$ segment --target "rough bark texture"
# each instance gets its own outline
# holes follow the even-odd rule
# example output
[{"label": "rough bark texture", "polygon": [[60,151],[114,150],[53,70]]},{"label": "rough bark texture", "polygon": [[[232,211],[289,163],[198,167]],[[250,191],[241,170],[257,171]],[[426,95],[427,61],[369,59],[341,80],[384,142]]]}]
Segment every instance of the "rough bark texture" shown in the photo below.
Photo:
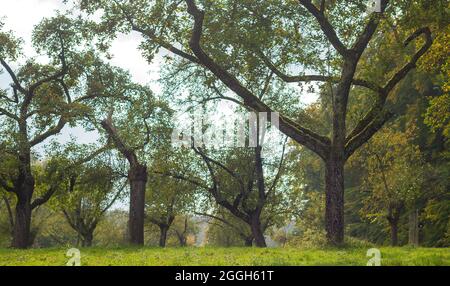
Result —
[{"label": "rough bark texture", "polygon": [[165,225],[161,225],[159,226],[160,230],[160,234],[159,245],[161,247],[165,247],[166,245],[167,238],[167,234],[169,229],[169,226]]},{"label": "rough bark texture", "polygon": [[29,247],[31,238],[30,236],[31,218],[32,211],[31,208],[31,200],[29,191],[32,186],[27,186],[27,189],[22,190],[22,194],[17,197],[17,202],[15,212],[15,221],[13,231],[12,247],[22,249]]},{"label": "rough bark texture", "polygon": [[92,246],[93,238],[93,232],[87,232],[89,233],[85,233],[82,237],[82,247],[90,247]]},{"label": "rough bark texture", "polygon": [[398,246],[398,220],[394,220],[389,222],[390,226],[391,238],[391,246]]},{"label": "rough bark texture", "polygon": [[34,190],[35,182],[34,178],[31,172],[31,160],[30,155],[31,151],[28,149],[19,156],[19,175],[14,187],[17,200],[15,211],[15,215],[13,231],[13,237],[11,246],[14,248],[24,249],[30,246],[31,239],[30,233],[32,209],[31,202]]},{"label": "rough bark texture", "polygon": [[408,243],[411,245],[418,247],[419,245],[419,226],[418,211],[419,210],[415,209],[410,212],[409,217],[409,226]]},{"label": "rough bark texture", "polygon": [[132,166],[129,171],[130,191],[130,198],[129,221],[129,227],[130,243],[136,245],[144,245],[144,228],[145,206],[145,191],[147,179],[147,167],[143,165],[137,164],[136,166]]},{"label": "rough bark texture", "polygon": [[251,225],[252,235],[254,239],[255,245],[258,247],[267,247],[267,246],[262,228],[262,225],[260,220],[260,216],[255,216],[251,221]]},{"label": "rough bark texture", "polygon": [[328,241],[333,244],[338,245],[342,243],[344,238],[344,166],[343,162],[330,161],[326,163],[326,170],[325,174],[326,180],[326,195],[325,222],[327,237]]},{"label": "rough bark texture", "polygon": [[253,245],[253,236],[249,236],[251,237],[246,237],[244,240],[244,246],[248,247],[252,247]]}]

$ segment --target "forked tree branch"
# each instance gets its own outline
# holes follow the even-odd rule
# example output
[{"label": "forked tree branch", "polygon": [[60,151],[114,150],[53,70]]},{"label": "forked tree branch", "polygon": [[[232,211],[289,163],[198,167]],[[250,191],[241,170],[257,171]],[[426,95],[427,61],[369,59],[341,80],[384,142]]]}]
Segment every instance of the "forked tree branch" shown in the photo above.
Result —
[{"label": "forked tree branch", "polygon": [[[257,112],[273,112],[273,110],[263,102],[255,95],[242,85],[239,80],[214,61],[202,48],[200,43],[202,35],[203,27],[204,12],[198,9],[194,0],[186,0],[188,8],[188,13],[194,17],[194,24],[189,45],[191,49],[199,61],[224,83],[227,87],[243,99],[245,105]],[[299,143],[305,146],[323,158],[327,158],[329,139],[319,135],[303,127],[284,116],[280,114],[280,131],[281,131]]]},{"label": "forked tree branch", "polygon": [[349,50],[345,46],[339,38],[336,32],[331,24],[327,18],[325,17],[324,10],[320,10],[309,0],[299,0],[300,4],[302,5],[315,17],[321,28],[321,29],[335,49],[337,50],[339,54],[345,58],[349,56],[350,54]]},{"label": "forked tree branch", "polygon": [[404,46],[408,46],[412,41],[423,35],[425,38],[425,43],[414,55],[409,62],[405,65],[396,73],[394,75],[383,88],[383,92],[377,102],[361,121],[358,124],[346,139],[346,145],[345,149],[346,157],[349,158],[355,151],[372,137],[389,119],[393,117],[393,113],[386,110],[384,106],[389,95],[398,83],[407,76],[409,72],[415,68],[418,61],[429,49],[433,43],[431,32],[427,26],[416,31],[405,41]]}]

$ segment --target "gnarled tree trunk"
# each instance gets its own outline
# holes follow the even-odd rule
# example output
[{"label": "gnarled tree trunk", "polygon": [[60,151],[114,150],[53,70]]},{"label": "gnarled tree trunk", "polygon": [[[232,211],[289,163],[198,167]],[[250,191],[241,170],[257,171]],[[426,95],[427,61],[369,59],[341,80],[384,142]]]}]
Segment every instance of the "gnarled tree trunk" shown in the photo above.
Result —
[{"label": "gnarled tree trunk", "polygon": [[326,162],[326,167],[325,178],[326,186],[325,224],[327,239],[332,245],[339,245],[343,243],[344,239],[344,161],[331,160]]},{"label": "gnarled tree trunk", "polygon": [[166,245],[167,235],[169,228],[169,226],[162,224],[160,225],[159,226],[160,230],[160,234],[159,245],[161,247],[165,247]]},{"label": "gnarled tree trunk", "polygon": [[145,165],[137,164],[130,168],[128,176],[130,183],[130,198],[129,221],[129,227],[130,243],[136,245],[144,245],[144,228],[145,206],[145,191],[147,179],[147,168]]},{"label": "gnarled tree trunk", "polygon": [[[17,202],[15,210],[15,217],[13,231],[12,247],[22,249],[28,248],[30,244],[30,238],[31,216],[32,212],[31,207],[31,199],[29,194],[22,194],[17,197]],[[22,192],[25,193],[25,190]]]},{"label": "gnarled tree trunk", "polygon": [[[15,192],[17,200],[15,211],[15,215],[13,231],[12,247],[22,249],[28,248],[30,246],[31,238],[30,234],[32,209],[31,202],[34,189],[35,180],[31,173],[24,170],[31,170],[30,165],[27,161],[27,163],[22,163],[22,170],[17,184],[15,188]],[[28,158],[30,156],[25,156]]]},{"label": "gnarled tree trunk", "polygon": [[260,216],[253,216],[251,220],[251,229],[255,244],[258,247],[267,247],[267,246],[262,228],[261,222],[260,220]]},{"label": "gnarled tree trunk", "polygon": [[391,246],[398,246],[398,220],[390,220],[389,222],[390,226],[391,238]]},{"label": "gnarled tree trunk", "polygon": [[93,232],[89,232],[91,231],[88,232],[83,234],[82,239],[82,247],[90,247],[92,246],[93,238]]}]

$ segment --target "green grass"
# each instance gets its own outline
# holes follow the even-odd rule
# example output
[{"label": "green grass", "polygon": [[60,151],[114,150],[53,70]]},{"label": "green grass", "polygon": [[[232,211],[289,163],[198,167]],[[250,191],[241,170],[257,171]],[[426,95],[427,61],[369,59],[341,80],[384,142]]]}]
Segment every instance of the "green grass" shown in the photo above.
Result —
[{"label": "green grass", "polygon": [[[338,265],[365,266],[369,258],[366,255],[367,248],[319,249],[273,248],[269,249],[247,248],[169,248],[165,249],[155,248],[87,248],[81,249],[81,265],[86,266],[100,265],[104,266],[115,265],[128,265],[171,266],[204,265],[232,266],[236,265],[249,266],[317,265]],[[382,259],[381,265],[410,266],[421,265],[425,266],[450,265],[450,249],[414,248],[380,248]],[[67,249],[51,249],[14,250],[10,249],[0,249],[0,265],[65,265],[68,260],[66,256]]]}]

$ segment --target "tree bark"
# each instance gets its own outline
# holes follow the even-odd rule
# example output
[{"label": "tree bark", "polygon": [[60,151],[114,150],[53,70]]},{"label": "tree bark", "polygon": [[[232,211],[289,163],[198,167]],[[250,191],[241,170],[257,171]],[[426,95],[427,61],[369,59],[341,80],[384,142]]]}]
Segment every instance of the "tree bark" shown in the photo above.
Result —
[{"label": "tree bark", "polygon": [[184,236],[178,236],[180,246],[182,247],[186,247],[187,245],[186,237]]},{"label": "tree bark", "polygon": [[333,245],[341,245],[344,241],[344,160],[331,160],[326,162],[326,170],[325,174],[326,188],[326,199],[325,222],[327,241]]},{"label": "tree bark", "polygon": [[390,226],[391,234],[391,246],[398,246],[398,219],[394,219],[389,222]]},{"label": "tree bark", "polygon": [[250,227],[251,225],[251,229],[255,244],[258,247],[267,247],[266,243],[262,229],[260,218],[259,216],[254,216],[253,218],[252,216]]},{"label": "tree bark", "polygon": [[91,232],[89,232],[85,234],[82,237],[82,247],[90,247],[92,246],[93,238],[93,233]]},{"label": "tree bark", "polygon": [[129,171],[130,191],[130,198],[129,221],[129,231],[130,243],[134,245],[144,245],[144,227],[145,205],[145,191],[147,179],[147,168],[145,165],[137,164],[131,167]]},{"label": "tree bark", "polygon": [[408,239],[409,244],[418,247],[419,245],[419,232],[418,211],[419,210],[415,209],[410,212],[409,217],[409,230]]},{"label": "tree bark", "polygon": [[244,243],[245,247],[252,247],[253,245],[253,236],[251,236],[246,238],[245,237]]},{"label": "tree bark", "polygon": [[167,235],[169,227],[166,225],[160,225],[160,235],[159,246],[164,248],[166,245]]},{"label": "tree bark", "polygon": [[30,236],[31,220],[32,211],[31,204],[32,195],[34,190],[34,178],[30,175],[25,175],[22,183],[16,193],[17,198],[17,202],[15,210],[15,215],[13,231],[12,247],[15,248],[24,249],[29,247],[31,240]]}]

